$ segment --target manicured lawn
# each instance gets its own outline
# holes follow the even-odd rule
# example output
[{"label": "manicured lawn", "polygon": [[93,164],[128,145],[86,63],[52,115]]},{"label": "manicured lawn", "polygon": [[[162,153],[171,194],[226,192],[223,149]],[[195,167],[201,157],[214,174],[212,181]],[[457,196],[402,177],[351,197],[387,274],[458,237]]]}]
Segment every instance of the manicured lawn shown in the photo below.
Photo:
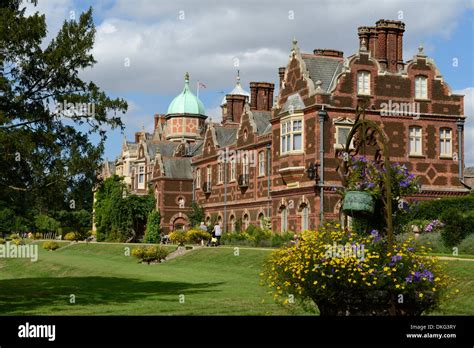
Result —
[{"label": "manicured lawn", "polygon": [[[259,276],[262,262],[271,250],[246,248],[240,248],[240,256],[234,256],[234,248],[206,248],[194,251],[162,264],[152,265],[138,264],[136,259],[124,255],[125,244],[70,244],[51,253],[40,248],[38,261],[33,263],[28,260],[10,259],[0,259],[0,314],[5,315],[292,315],[305,313],[298,309],[288,309],[273,303],[265,288],[259,285]],[[474,315],[474,262],[464,261],[446,261],[450,272],[459,280],[456,285],[461,294],[434,314],[451,315]],[[71,294],[75,295],[76,304],[69,304]],[[184,295],[184,303],[180,303],[180,295]]]}]

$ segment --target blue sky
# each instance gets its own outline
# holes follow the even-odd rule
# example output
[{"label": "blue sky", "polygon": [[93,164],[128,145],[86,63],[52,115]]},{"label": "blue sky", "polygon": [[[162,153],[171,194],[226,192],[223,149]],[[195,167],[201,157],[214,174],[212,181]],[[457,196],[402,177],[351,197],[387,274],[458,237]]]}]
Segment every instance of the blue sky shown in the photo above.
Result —
[{"label": "blue sky", "polygon": [[[474,117],[473,103],[474,85],[474,8],[472,2],[460,0],[444,1],[439,0],[416,2],[405,0],[394,1],[382,0],[298,1],[221,1],[203,0],[199,1],[107,0],[102,1],[40,0],[37,9],[46,14],[51,38],[64,20],[92,6],[97,30],[96,43],[93,54],[98,62],[92,70],[83,72],[83,78],[93,80],[112,96],[122,97],[129,102],[129,110],[123,118],[126,126],[125,133],[128,139],[133,139],[133,134],[144,126],[151,133],[154,113],[165,113],[172,98],[181,91],[185,72],[189,70],[194,91],[198,79],[208,86],[199,92],[204,104],[208,115],[219,121],[219,103],[224,94],[234,87],[236,69],[240,69],[243,87],[247,90],[249,81],[266,81],[278,83],[277,68],[286,65],[293,35],[297,38],[302,52],[311,52],[316,48],[332,48],[343,50],[345,57],[353,54],[358,47],[357,26],[374,25],[378,19],[402,19],[406,24],[404,39],[404,59],[411,59],[420,44],[424,46],[426,54],[434,59],[444,78],[454,91],[466,94],[466,115]],[[110,161],[119,155],[123,136],[119,130],[108,131],[105,155]],[[466,165],[474,165],[474,122],[469,119],[466,130]],[[459,66],[452,65],[456,58]],[[123,64],[127,59],[129,66]]]}]

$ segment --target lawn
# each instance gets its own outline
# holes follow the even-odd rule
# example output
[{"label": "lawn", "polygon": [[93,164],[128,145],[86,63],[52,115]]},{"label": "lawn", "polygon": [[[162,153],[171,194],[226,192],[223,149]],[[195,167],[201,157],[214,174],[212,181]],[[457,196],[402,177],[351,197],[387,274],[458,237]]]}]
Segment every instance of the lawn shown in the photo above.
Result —
[{"label": "lawn", "polygon": [[[235,257],[233,248],[206,248],[197,250],[162,264],[148,265],[138,263],[133,257],[125,256],[123,244],[70,244],[51,253],[40,248],[38,262],[16,259],[0,259],[0,315],[292,315],[305,313],[298,309],[289,309],[275,304],[265,288],[259,285],[259,275],[263,261],[270,251],[264,249],[240,248],[240,255]],[[458,279],[456,286],[461,291],[459,296],[433,314],[460,315],[474,314],[474,261],[447,261],[449,271]],[[75,304],[70,303],[71,294],[75,296]]]}]

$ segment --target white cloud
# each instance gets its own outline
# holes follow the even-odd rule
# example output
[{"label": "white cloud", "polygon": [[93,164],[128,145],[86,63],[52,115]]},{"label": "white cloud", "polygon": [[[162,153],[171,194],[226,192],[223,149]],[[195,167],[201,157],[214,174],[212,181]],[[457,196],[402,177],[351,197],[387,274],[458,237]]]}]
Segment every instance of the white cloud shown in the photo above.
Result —
[{"label": "white cloud", "polygon": [[[407,0],[394,2],[373,0],[357,1],[303,1],[295,3],[288,1],[209,1],[176,1],[172,2],[141,0],[133,1],[117,0],[111,8],[103,13],[105,19],[99,24],[94,54],[98,64],[84,76],[93,78],[106,90],[117,93],[137,91],[174,95],[181,89],[184,73],[189,70],[192,80],[205,81],[209,89],[219,90],[232,88],[235,71],[234,58],[238,58],[244,86],[251,80],[262,80],[276,82],[278,78],[277,69],[287,63],[292,37],[296,36],[302,51],[311,52],[315,47],[343,49],[346,56],[354,53],[358,45],[357,27],[364,25],[374,25],[379,18],[398,19],[400,15],[406,24],[404,51],[406,58],[411,58],[419,44],[431,36],[440,35],[448,36],[453,30],[458,17],[470,3],[462,0],[446,1],[439,0],[416,3]],[[126,58],[131,62],[129,68],[124,65]],[[424,49],[429,54],[431,47]]]}]

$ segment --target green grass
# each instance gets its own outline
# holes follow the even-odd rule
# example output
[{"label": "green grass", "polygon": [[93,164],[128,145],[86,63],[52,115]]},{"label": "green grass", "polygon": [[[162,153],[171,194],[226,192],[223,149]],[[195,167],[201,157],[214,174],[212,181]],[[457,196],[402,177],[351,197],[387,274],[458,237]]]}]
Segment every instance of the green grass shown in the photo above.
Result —
[{"label": "green grass", "polygon": [[[240,255],[235,257],[233,247],[203,248],[164,263],[152,265],[139,264],[135,258],[125,255],[125,248],[135,246],[119,244],[66,244],[54,252],[41,249],[41,242],[37,262],[19,259],[0,259],[0,315],[286,315],[305,314],[302,310],[285,308],[274,303],[264,287],[259,285],[259,275],[262,263],[270,250],[240,247]],[[461,315],[474,314],[474,261],[446,261],[450,273],[458,279],[455,285],[461,292],[456,298],[445,304],[434,314],[451,315]],[[70,294],[75,296],[76,304],[70,304]],[[179,303],[180,295],[184,295],[185,303]],[[176,247],[168,246],[172,250]]]},{"label": "green grass", "polygon": [[[240,256],[234,256],[233,248],[208,248],[197,250],[165,263],[152,265],[139,264],[135,258],[124,256],[124,245],[94,244],[75,244],[53,251],[39,250],[38,262],[16,259],[0,260],[0,314],[7,315],[215,315],[278,315],[293,314],[286,309],[273,303],[265,288],[259,285],[260,266],[268,252],[260,250],[240,249]],[[76,304],[69,303],[71,293],[76,296]],[[185,303],[179,303],[179,295],[184,295]]]}]

